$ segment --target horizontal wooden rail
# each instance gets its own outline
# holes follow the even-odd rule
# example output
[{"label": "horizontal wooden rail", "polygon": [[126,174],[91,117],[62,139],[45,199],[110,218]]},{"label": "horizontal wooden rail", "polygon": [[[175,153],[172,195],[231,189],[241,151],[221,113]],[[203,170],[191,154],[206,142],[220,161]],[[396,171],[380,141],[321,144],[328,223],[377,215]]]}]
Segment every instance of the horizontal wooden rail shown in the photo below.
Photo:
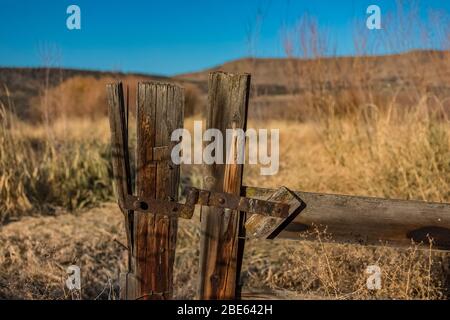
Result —
[{"label": "horizontal wooden rail", "polygon": [[[417,201],[393,200],[367,197],[327,194],[294,191],[306,204],[306,208],[291,221],[287,221],[283,229],[276,238],[299,239],[314,239],[314,233],[306,232],[326,228],[326,232],[331,235],[333,241],[375,245],[410,246],[413,241],[418,243],[422,242],[428,244],[429,238],[433,239],[433,249],[450,250],[450,204],[444,203],[436,203]],[[277,190],[249,187],[244,187],[245,196],[263,199]]]}]

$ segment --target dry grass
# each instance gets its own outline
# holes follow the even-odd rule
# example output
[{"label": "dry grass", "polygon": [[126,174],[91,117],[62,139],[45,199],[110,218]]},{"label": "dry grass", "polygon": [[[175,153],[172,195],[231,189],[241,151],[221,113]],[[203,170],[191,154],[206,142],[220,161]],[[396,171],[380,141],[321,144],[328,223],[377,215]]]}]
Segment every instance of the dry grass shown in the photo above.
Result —
[{"label": "dry grass", "polygon": [[[3,222],[22,219],[0,228],[0,296],[4,298],[27,298],[68,299],[75,298],[64,289],[65,268],[74,263],[81,266],[83,281],[82,299],[117,298],[117,273],[124,268],[123,249],[114,239],[123,242],[122,219],[115,205],[83,212],[74,209],[94,206],[111,199],[111,187],[108,144],[109,133],[107,119],[58,120],[47,126],[24,124],[2,109],[0,132],[0,215]],[[300,190],[450,202],[450,130],[445,114],[434,107],[445,102],[425,96],[405,113],[400,102],[391,100],[389,107],[379,108],[374,105],[363,106],[356,112],[339,114],[331,109],[312,120],[304,122],[250,120],[249,128],[280,128],[280,172],[274,177],[260,177],[258,166],[245,166],[244,184],[270,187],[285,186]],[[315,297],[335,299],[441,299],[447,297],[448,254],[419,250],[413,245],[407,250],[332,244],[332,235],[318,234],[316,242],[247,242],[243,273],[244,289],[259,290],[270,288],[301,298]],[[180,226],[175,271],[175,297],[180,298],[194,298],[198,264],[199,223],[197,218],[192,221],[183,221]],[[382,290],[367,291],[365,268],[373,263],[382,268]],[[198,172],[185,166],[182,171],[184,184],[200,185]],[[22,218],[27,215],[52,215],[62,213],[55,217]],[[186,119],[186,127],[191,128],[194,118]]]},{"label": "dry grass", "polygon": [[110,205],[84,213],[62,215],[55,217],[28,217],[18,222],[9,224],[0,229],[0,298],[7,299],[71,299],[72,295],[65,286],[66,270],[68,266],[75,264],[81,267],[82,287],[81,298],[115,298],[117,291],[115,280],[118,276],[119,269],[124,270],[123,248],[114,239],[120,240],[123,233],[121,217],[115,205]]},{"label": "dry grass", "polygon": [[[268,124],[250,120],[249,127],[269,127],[281,129],[280,172],[276,177],[260,177],[258,167],[248,166],[245,172],[245,184],[274,187],[282,185],[301,190],[373,195],[409,199],[449,201],[448,181],[450,177],[449,156],[450,145],[448,124],[425,111],[402,115],[401,121],[392,115],[380,114],[376,121],[366,121],[363,115],[337,119],[329,118],[325,121],[303,123],[274,121]],[[445,285],[448,259],[446,254],[420,250],[413,246],[406,250],[333,244],[331,235],[319,234],[316,242],[275,241],[271,242],[248,242],[243,273],[245,288],[254,290],[272,288],[299,297],[319,297],[335,299],[441,299],[446,297]],[[83,281],[82,298],[117,298],[117,273],[124,268],[123,249],[114,239],[124,242],[122,219],[115,205],[109,205],[103,208],[49,217],[24,218],[20,221],[8,224],[0,229],[0,296],[7,298],[31,298],[62,299],[73,298],[64,288],[65,268],[72,263],[81,265]],[[51,152],[42,148],[42,158],[34,159],[36,150],[31,141],[46,139],[47,128],[38,129],[17,123],[8,129],[3,125],[3,135],[21,136],[20,148],[2,143],[2,159],[13,156],[19,169],[3,159],[2,178],[15,186],[7,194],[3,188],[2,197],[9,196],[8,205],[8,217],[29,214],[49,214],[38,199],[46,199],[46,205],[77,208],[69,196],[75,191],[104,192],[107,196],[102,200],[87,192],[90,205],[110,197],[107,154],[103,154],[103,145],[108,139],[106,119],[92,123],[88,121],[73,122],[69,127],[56,122],[51,129],[55,137],[63,138],[68,149],[67,158],[51,158]],[[177,248],[175,283],[177,298],[194,298],[195,292],[199,247],[199,217],[191,221],[182,221]],[[382,269],[383,290],[372,292],[365,288],[365,267],[377,263]],[[50,185],[45,196],[34,196],[44,191],[33,182],[33,177],[48,177],[50,172],[53,179],[43,180]],[[183,167],[184,183],[198,184],[200,179],[196,174]],[[89,182],[93,175],[106,180],[99,189]],[[102,175],[90,170],[86,163],[106,171]],[[74,160],[74,155],[81,157],[74,166],[59,161]],[[78,142],[90,147],[87,153],[83,153]],[[73,169],[71,174],[59,173],[68,167]],[[26,208],[19,200],[20,196],[28,200]],[[192,126],[192,118],[185,125]],[[32,167],[34,176],[29,176]],[[91,139],[97,143],[87,143]]]},{"label": "dry grass", "polygon": [[39,127],[24,124],[14,118],[5,109],[0,107],[0,223],[15,219],[25,214],[36,213],[53,214],[61,207],[72,210],[95,205],[112,198],[112,191],[109,164],[109,146],[103,138],[108,134],[107,127],[99,128],[100,123],[72,122],[56,123],[51,127],[47,126]]},{"label": "dry grass", "polygon": [[[242,275],[244,290],[259,291],[275,290],[281,295],[287,295],[291,298],[360,299],[441,299],[446,297],[444,284],[446,268],[443,254],[417,250],[415,246],[405,250],[333,244],[324,244],[326,235],[320,235],[317,242],[271,241],[266,242],[256,241],[247,243]],[[125,251],[120,243],[125,243],[122,216],[115,204],[108,204],[96,209],[75,214],[66,214],[55,217],[30,217],[3,227],[0,231],[0,298],[41,299],[116,299],[118,295],[118,274],[126,269]],[[181,220],[179,229],[175,267],[175,299],[191,299],[195,297],[199,248],[199,224],[197,215],[193,221]],[[73,263],[81,267],[82,292],[74,296],[65,288],[66,268]],[[382,269],[382,290],[372,292],[366,288],[366,266],[376,264]]]},{"label": "dry grass", "polygon": [[294,189],[322,192],[329,192],[432,201],[450,201],[449,173],[450,165],[448,161],[450,154],[450,133],[447,121],[434,119],[432,115],[423,110],[402,115],[384,114],[375,113],[368,117],[364,108],[361,113],[343,118],[328,118],[320,122],[309,122],[301,124],[293,122],[274,121],[267,123],[256,122],[249,124],[254,127],[280,128],[280,170],[277,176],[258,176],[259,166],[246,166],[244,180],[246,184],[270,187],[285,185]]}]

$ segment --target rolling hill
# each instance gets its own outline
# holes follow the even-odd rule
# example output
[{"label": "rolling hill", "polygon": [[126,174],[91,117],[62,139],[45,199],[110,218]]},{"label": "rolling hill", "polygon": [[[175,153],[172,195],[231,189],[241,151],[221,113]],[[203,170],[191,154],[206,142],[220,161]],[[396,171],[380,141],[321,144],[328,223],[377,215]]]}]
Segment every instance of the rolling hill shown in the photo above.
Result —
[{"label": "rolling hill", "polygon": [[[82,90],[84,95],[88,90],[99,90],[105,82],[117,79],[123,79],[131,84],[138,81],[156,80],[161,81],[172,81],[195,89],[194,93],[199,96],[195,100],[204,105],[207,92],[207,79],[210,72],[219,70],[236,73],[245,72],[252,74],[252,91],[253,99],[251,112],[264,109],[263,113],[276,107],[281,116],[285,117],[282,111],[283,107],[292,102],[292,95],[300,96],[301,101],[306,100],[306,94],[312,92],[323,94],[327,92],[351,95],[355,88],[361,91],[377,88],[377,92],[400,90],[406,96],[411,95],[409,89],[420,88],[438,96],[448,95],[450,79],[450,52],[436,51],[413,51],[406,53],[394,55],[362,57],[345,57],[314,59],[268,58],[245,58],[225,63],[206,70],[169,77],[141,74],[64,69],[26,68],[0,68],[0,101],[8,106],[12,104],[20,118],[29,119],[35,116],[31,111],[36,101],[36,97],[41,96],[44,89],[57,87],[73,78],[97,80],[96,86],[86,82],[82,88],[75,83],[70,86],[65,86],[64,90]],[[91,92],[88,97],[96,95]],[[73,98],[79,93],[73,93]]]}]

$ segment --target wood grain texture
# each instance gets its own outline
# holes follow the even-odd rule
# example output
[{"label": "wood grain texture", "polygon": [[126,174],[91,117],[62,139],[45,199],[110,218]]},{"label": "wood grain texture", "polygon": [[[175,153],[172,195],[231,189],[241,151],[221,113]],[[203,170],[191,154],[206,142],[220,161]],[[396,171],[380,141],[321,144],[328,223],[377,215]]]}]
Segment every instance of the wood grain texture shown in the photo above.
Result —
[{"label": "wood grain texture", "polygon": [[[180,172],[179,166],[173,164],[169,154],[160,150],[171,150],[175,143],[170,141],[172,131],[183,126],[184,94],[183,89],[175,85],[159,83],[140,83],[138,87],[137,120],[137,153],[136,158],[137,168],[136,191],[139,196],[145,196],[167,201],[177,201]],[[135,253],[136,299],[168,299],[172,298],[173,267],[175,252],[177,228],[177,217],[170,217],[139,212],[135,212]]]},{"label": "wood grain texture", "polygon": [[[315,235],[308,235],[309,231],[313,231],[317,228],[326,230],[332,237],[336,241],[362,244],[367,245],[386,245],[406,247],[411,245],[411,241],[429,243],[428,237],[433,238],[433,249],[450,250],[450,204],[416,201],[394,200],[366,197],[325,194],[296,191],[295,193],[306,203],[306,208],[281,232],[277,238],[297,239],[315,239]],[[274,189],[268,189],[244,187],[246,196],[264,199],[273,193]]]},{"label": "wood grain texture", "polygon": [[284,187],[281,187],[274,193],[267,197],[268,201],[280,202],[289,206],[289,211],[287,216],[283,218],[275,216],[267,216],[256,214],[249,215],[247,211],[247,219],[245,223],[246,233],[246,239],[254,239],[258,238],[263,239],[274,239],[285,227],[291,221],[307,206],[297,197],[295,193]]},{"label": "wood grain texture", "polygon": [[329,298],[325,296],[311,295],[301,295],[297,293],[288,290],[264,289],[252,289],[248,288],[242,292],[242,300],[326,300]]},{"label": "wood grain texture", "polygon": [[[208,207],[203,207],[201,218],[200,279],[198,296],[202,299],[233,299],[237,297],[238,282],[244,242],[238,239],[243,230],[243,224],[245,220],[245,214],[233,210]],[[250,86],[250,74],[230,74],[217,72],[210,74],[209,83],[208,109],[206,129],[213,128],[219,129],[226,138],[226,129],[246,129],[247,112]],[[243,166],[236,164],[214,164],[205,166],[204,189],[219,192],[227,192],[240,195],[242,180]],[[237,150],[236,140],[234,138],[229,157],[234,158]],[[226,156],[226,142],[223,146],[223,155]]]},{"label": "wood grain texture", "polygon": [[123,89],[122,83],[116,83],[107,85],[108,110],[111,136],[111,153],[113,173],[113,178],[115,191],[119,206],[125,218],[125,223],[128,251],[128,258],[129,272],[133,269],[132,253],[133,243],[133,211],[124,210],[125,196],[132,193],[132,184],[130,164],[129,159],[128,138],[127,111],[125,107]]}]

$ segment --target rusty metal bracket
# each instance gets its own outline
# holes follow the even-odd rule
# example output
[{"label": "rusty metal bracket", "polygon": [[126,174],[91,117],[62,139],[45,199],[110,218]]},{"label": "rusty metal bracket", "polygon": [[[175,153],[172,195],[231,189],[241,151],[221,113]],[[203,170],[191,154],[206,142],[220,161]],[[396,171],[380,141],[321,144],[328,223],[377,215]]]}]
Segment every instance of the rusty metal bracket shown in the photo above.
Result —
[{"label": "rusty metal bracket", "polygon": [[186,203],[193,203],[205,206],[211,206],[221,208],[241,211],[266,216],[272,216],[282,218],[287,218],[289,214],[289,205],[279,202],[243,197],[229,193],[208,191],[209,190],[203,190],[191,187],[186,188],[187,198]]},{"label": "rusty metal bracket", "polygon": [[147,213],[159,214],[167,216],[176,216],[180,218],[191,219],[194,213],[195,205],[210,206],[227,209],[242,211],[252,214],[283,219],[288,217],[290,207],[287,203],[242,197],[233,194],[220,192],[215,192],[189,187],[185,189],[186,196],[186,200],[184,204],[173,201],[168,201],[160,200],[148,197],[141,197],[130,195],[125,195],[125,200],[124,209],[129,210]]},{"label": "rusty metal bracket", "polygon": [[177,202],[160,200],[152,198],[146,197],[139,197],[131,195],[127,195],[125,198],[125,209],[130,210],[147,213],[151,213],[164,215],[169,217],[174,216],[187,219],[191,219],[193,215],[195,209],[193,205],[183,204]]},{"label": "rusty metal bracket", "polygon": [[288,215],[282,218],[274,216],[251,215],[247,220],[245,224],[246,232],[246,237],[250,239],[256,238],[273,239],[301,212],[306,208],[306,203],[296,194],[287,188],[282,186],[265,200],[270,202],[274,201],[282,203],[288,207]]}]

